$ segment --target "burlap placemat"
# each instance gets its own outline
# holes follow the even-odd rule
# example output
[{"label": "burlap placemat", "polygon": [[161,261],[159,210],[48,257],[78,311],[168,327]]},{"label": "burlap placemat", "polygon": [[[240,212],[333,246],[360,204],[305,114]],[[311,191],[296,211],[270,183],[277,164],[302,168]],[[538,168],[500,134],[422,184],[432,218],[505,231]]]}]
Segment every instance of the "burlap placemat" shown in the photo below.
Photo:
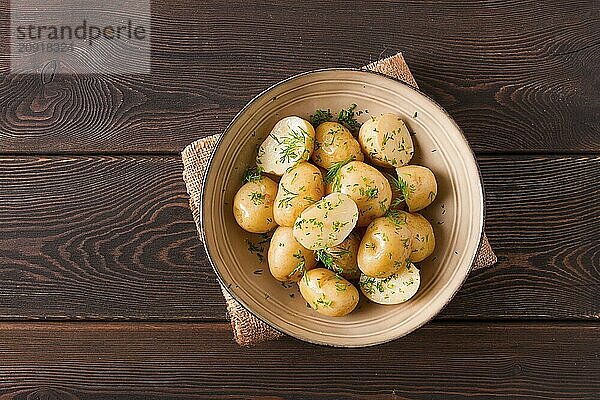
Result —
[{"label": "burlap placemat", "polygon": [[[183,176],[190,199],[190,208],[199,233],[202,228],[200,215],[200,204],[202,188],[202,184],[205,168],[220,134],[216,134],[196,141],[185,148],[182,153],[182,158],[184,167]],[[276,339],[284,335],[280,332],[270,327],[255,317],[229,295],[227,291],[222,287],[222,291],[227,304],[228,315],[231,321],[235,341],[242,346],[252,345],[263,341]],[[363,68],[382,73],[401,80],[413,86],[418,87],[401,53],[393,56],[374,62]],[[497,259],[485,235],[484,235],[472,269],[478,269],[496,264]]]}]

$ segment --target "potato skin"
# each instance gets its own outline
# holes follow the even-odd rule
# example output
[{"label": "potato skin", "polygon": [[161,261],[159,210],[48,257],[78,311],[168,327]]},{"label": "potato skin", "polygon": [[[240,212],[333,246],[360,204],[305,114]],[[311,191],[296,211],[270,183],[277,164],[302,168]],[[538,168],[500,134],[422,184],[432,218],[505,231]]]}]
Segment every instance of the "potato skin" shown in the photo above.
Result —
[{"label": "potato skin", "polygon": [[330,169],[334,164],[349,159],[363,161],[364,157],[360,145],[347,128],[336,122],[323,122],[315,129],[315,144],[312,159],[317,165],[326,169]]},{"label": "potato skin", "polygon": [[241,227],[245,230],[252,233],[265,233],[270,231],[277,226],[273,214],[274,202],[277,192],[277,183],[267,177],[262,176],[260,179],[248,182],[241,187],[234,197],[233,206],[233,213],[237,223]]},{"label": "potato skin", "polygon": [[343,242],[336,246],[324,249],[319,251],[318,255],[326,260],[321,259],[324,265],[326,262],[331,265],[331,267],[326,264],[327,267],[351,282],[359,279],[361,273],[357,263],[357,254],[361,239],[360,235],[357,232],[353,231]]},{"label": "potato skin", "polygon": [[359,293],[355,286],[345,279],[337,275],[333,272],[324,268],[317,268],[311,270],[306,273],[303,279],[298,282],[300,291],[303,297],[314,310],[324,315],[335,317],[343,316],[352,312],[358,303],[359,299]]},{"label": "potato skin", "polygon": [[302,211],[322,198],[324,194],[324,188],[323,177],[320,170],[313,165],[307,162],[301,162],[286,172],[281,178],[278,186],[278,190],[274,205],[274,217],[277,224],[281,226],[293,226],[296,219]]},{"label": "potato skin", "polygon": [[316,260],[314,252],[305,248],[293,238],[293,228],[287,227],[279,226],[272,236],[268,252],[268,263],[270,271],[274,278],[280,281],[287,282],[296,282],[300,280],[305,271],[313,269],[316,264]]},{"label": "potato skin", "polygon": [[414,147],[410,133],[403,120],[397,114],[390,113],[376,115],[372,117],[363,124],[360,129],[358,139],[363,151],[371,162],[377,165],[385,167],[398,167],[408,164],[414,153]]},{"label": "potato skin", "polygon": [[413,245],[412,253],[410,257],[412,262],[420,262],[432,254],[435,248],[435,238],[432,226],[428,220],[420,214],[416,213],[410,213],[399,211],[400,214],[405,215],[407,224],[412,233]]},{"label": "potato skin", "polygon": [[406,184],[406,190],[404,194],[404,198],[410,212],[412,213],[423,209],[432,203],[437,195],[437,181],[432,171],[426,167],[415,165],[402,166],[396,169],[399,180],[403,180]]},{"label": "potato skin", "polygon": [[412,241],[412,234],[406,222],[394,216],[378,217],[369,225],[362,239],[357,256],[358,265],[361,271],[367,276],[377,278],[385,278],[393,274],[410,263],[410,258],[413,246]]},{"label": "potato skin", "polygon": [[357,205],[359,210],[359,215],[358,226],[367,226],[376,218],[385,214],[390,205],[392,197],[392,190],[389,182],[383,174],[373,167],[363,162],[357,161],[352,161],[342,167],[334,179],[334,183],[327,187],[328,190],[344,193],[353,199]]}]

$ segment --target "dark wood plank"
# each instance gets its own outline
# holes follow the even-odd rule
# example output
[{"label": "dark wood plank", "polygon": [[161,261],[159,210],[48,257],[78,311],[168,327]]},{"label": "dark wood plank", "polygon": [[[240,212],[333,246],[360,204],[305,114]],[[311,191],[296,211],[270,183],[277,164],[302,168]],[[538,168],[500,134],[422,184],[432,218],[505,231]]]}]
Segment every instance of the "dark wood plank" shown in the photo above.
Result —
[{"label": "dark wood plank", "polygon": [[126,324],[60,323],[0,324],[0,391],[2,400],[31,399],[165,399],[177,395],[196,398],[293,399],[317,398],[322,399],[487,399],[492,398],[529,399],[597,399],[600,393],[600,324],[553,324],[551,329],[545,324],[432,323],[404,338],[384,345],[363,349],[337,349],[310,345],[288,338],[258,345],[253,348],[241,348],[232,341],[230,327],[225,324]]},{"label": "dark wood plank", "polygon": [[[170,0],[153,3],[152,76],[114,77],[57,75],[54,80],[43,85],[39,76],[8,75],[8,43],[3,39],[0,60],[0,152],[22,153],[133,152],[176,152],[198,137],[222,131],[237,111],[254,95],[275,82],[299,72],[324,67],[356,67],[382,56],[403,51],[421,88],[448,109],[463,129],[477,152],[598,152],[600,148],[600,16],[596,1],[528,1],[494,0],[468,3],[461,1],[338,1],[334,6],[325,1],[283,2],[230,1],[194,2]],[[0,1],[0,14],[8,16],[8,0]],[[8,33],[8,17],[2,19],[1,31]]]},{"label": "dark wood plank", "polygon": [[537,318],[600,319],[600,187],[600,158],[572,157],[542,157],[519,156],[515,157],[480,157],[479,162],[486,195],[486,233],[500,261],[492,268],[474,272],[456,297],[442,314],[444,318],[459,318],[462,314],[473,318],[520,318],[526,315]]},{"label": "dark wood plank", "polygon": [[[200,243],[188,208],[179,158],[169,156],[136,157],[130,156],[44,157],[0,157],[0,319],[168,319],[187,320],[224,319],[225,311],[223,299]],[[479,158],[487,193],[487,233],[499,257],[498,265],[488,270],[474,272],[463,288],[440,317],[447,319],[597,319],[600,315],[600,237],[598,193],[600,158],[505,156]]]},{"label": "dark wood plank", "polygon": [[[160,318],[224,318],[224,309],[220,300],[218,310],[212,309],[219,293],[214,277],[209,267],[188,208],[180,160],[174,157],[106,157],[79,158],[58,157],[48,158],[3,158],[0,162],[0,266],[0,314],[5,318]],[[207,295],[215,300],[205,303]]]}]

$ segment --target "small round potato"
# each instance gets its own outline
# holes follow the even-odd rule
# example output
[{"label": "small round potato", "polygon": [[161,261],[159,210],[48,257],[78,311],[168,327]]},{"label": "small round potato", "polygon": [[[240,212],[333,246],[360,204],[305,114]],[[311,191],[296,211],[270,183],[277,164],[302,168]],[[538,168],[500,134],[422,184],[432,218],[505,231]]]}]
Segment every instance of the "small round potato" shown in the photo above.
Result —
[{"label": "small round potato", "polygon": [[300,291],[303,297],[312,308],[321,314],[334,317],[343,316],[352,312],[358,303],[359,299],[359,295],[358,291],[350,282],[334,273],[334,272],[324,268],[317,268],[307,272],[304,277],[298,282]]},{"label": "small round potato", "polygon": [[355,202],[351,198],[344,194],[340,193],[332,193],[322,199],[304,210],[297,219],[294,225],[293,234],[297,241],[305,247],[312,250],[317,250],[335,246],[341,243],[352,231],[356,225],[358,218],[358,209]]},{"label": "small round potato", "polygon": [[432,226],[426,218],[417,213],[410,213],[399,211],[399,215],[404,215],[407,224],[412,234],[413,251],[410,257],[412,262],[418,262],[422,261],[430,255],[432,254],[435,248],[435,238]]},{"label": "small round potato", "polygon": [[433,202],[437,194],[437,184],[436,179],[432,171],[426,167],[415,165],[402,166],[396,169],[398,180],[401,185],[404,198],[410,212],[415,212],[425,208]]},{"label": "small round potato", "polygon": [[324,194],[324,189],[323,176],[318,168],[307,162],[301,162],[285,173],[280,180],[277,195],[275,201],[274,217],[277,225],[292,227],[295,221],[302,211],[322,198]]},{"label": "small round potato", "polygon": [[257,164],[264,172],[280,176],[299,162],[308,160],[313,152],[315,132],[311,124],[307,121],[297,116],[291,116],[284,118],[277,122],[267,137],[258,149]]},{"label": "small round potato", "polygon": [[289,282],[298,282],[305,272],[314,268],[316,264],[316,258],[314,252],[305,248],[294,239],[293,234],[293,229],[289,227],[283,227],[281,226],[277,228],[272,236],[268,252],[268,263],[270,271],[274,278],[280,281]]},{"label": "small round potato", "polygon": [[360,145],[347,128],[336,122],[324,122],[317,127],[315,133],[315,147],[312,156],[312,160],[319,166],[329,170],[335,164],[349,159],[354,160],[363,161],[364,157]]},{"label": "small round potato", "polygon": [[277,192],[277,183],[267,177],[262,176],[258,179],[248,182],[241,187],[234,197],[233,206],[233,213],[237,222],[244,230],[254,233],[265,233],[270,231],[277,226],[273,215],[274,202]]},{"label": "small round potato", "polygon": [[412,234],[406,223],[403,219],[399,218],[396,213],[375,219],[368,227],[362,239],[357,256],[358,265],[362,273],[370,277],[381,278],[385,278],[397,272],[410,263],[410,258],[412,251]]},{"label": "small round potato", "polygon": [[392,197],[392,192],[389,182],[383,174],[373,167],[363,162],[357,161],[351,161],[340,168],[339,172],[334,177],[331,184],[328,189],[336,192],[340,192],[346,194],[352,198],[358,206],[359,212],[358,226],[366,226],[376,218],[385,214],[389,207]]},{"label": "small round potato", "polygon": [[407,266],[403,267],[396,273],[386,278],[377,278],[369,277],[365,275],[361,275],[359,285],[362,291],[368,299],[376,303],[385,305],[394,304],[399,304],[407,301],[417,293],[420,285],[420,272],[412,263]]},{"label": "small round potato", "polygon": [[389,113],[373,116],[362,125],[360,129],[358,139],[363,151],[374,164],[384,167],[397,167],[405,165],[410,161],[414,153],[414,148],[411,136],[404,122],[398,115]]},{"label": "small round potato", "polygon": [[336,246],[317,251],[317,258],[329,269],[339,274],[349,281],[357,281],[360,276],[360,271],[357,262],[357,255],[360,242],[360,236],[354,230],[344,241]]}]

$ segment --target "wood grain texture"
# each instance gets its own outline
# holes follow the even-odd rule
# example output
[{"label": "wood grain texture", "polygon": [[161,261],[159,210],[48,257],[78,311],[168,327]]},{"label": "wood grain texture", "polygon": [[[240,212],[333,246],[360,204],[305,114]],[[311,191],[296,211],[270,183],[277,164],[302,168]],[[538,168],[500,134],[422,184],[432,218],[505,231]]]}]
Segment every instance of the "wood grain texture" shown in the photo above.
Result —
[{"label": "wood grain texture", "polygon": [[8,75],[8,0],[1,0],[0,7],[2,37],[0,67],[0,153],[176,152],[197,138],[222,131],[235,114],[254,95],[279,80],[307,70],[328,67],[355,67],[402,50],[422,90],[442,104],[456,119],[477,152],[599,152],[600,145],[600,12],[595,1],[545,1],[490,0],[470,3],[459,1],[337,1],[334,8],[327,2],[310,1],[300,2],[189,2],[173,0],[153,3],[152,74],[148,76],[80,76],[58,75],[43,84],[40,75]]},{"label": "wood grain texture", "polygon": [[[0,157],[0,319],[92,319],[223,320],[226,314],[223,299],[197,235],[188,207],[179,157],[169,156],[147,156],[31,157]],[[598,182],[600,178],[600,158],[578,157],[490,156],[479,159],[487,194],[487,233],[500,261],[495,267],[473,273],[463,288],[439,318],[447,319],[598,319],[600,315],[600,264]]]},{"label": "wood grain texture", "polygon": [[219,293],[196,232],[187,203],[180,160],[174,157],[107,157],[4,158],[0,160],[0,266],[0,314],[7,318],[107,318],[129,318],[224,317],[224,307],[213,311],[213,304],[204,302],[208,294],[215,298]]},{"label": "wood grain texture", "polygon": [[311,345],[287,338],[249,348],[241,348],[232,341],[229,325],[223,324],[144,324],[43,323],[39,324],[0,324],[0,400],[36,399],[161,399],[175,396],[214,399],[308,399],[482,399],[499,398],[522,399],[596,399],[600,394],[600,326],[596,324],[555,324],[551,330],[544,324],[433,323],[406,337],[384,345],[356,350],[330,348]]}]

